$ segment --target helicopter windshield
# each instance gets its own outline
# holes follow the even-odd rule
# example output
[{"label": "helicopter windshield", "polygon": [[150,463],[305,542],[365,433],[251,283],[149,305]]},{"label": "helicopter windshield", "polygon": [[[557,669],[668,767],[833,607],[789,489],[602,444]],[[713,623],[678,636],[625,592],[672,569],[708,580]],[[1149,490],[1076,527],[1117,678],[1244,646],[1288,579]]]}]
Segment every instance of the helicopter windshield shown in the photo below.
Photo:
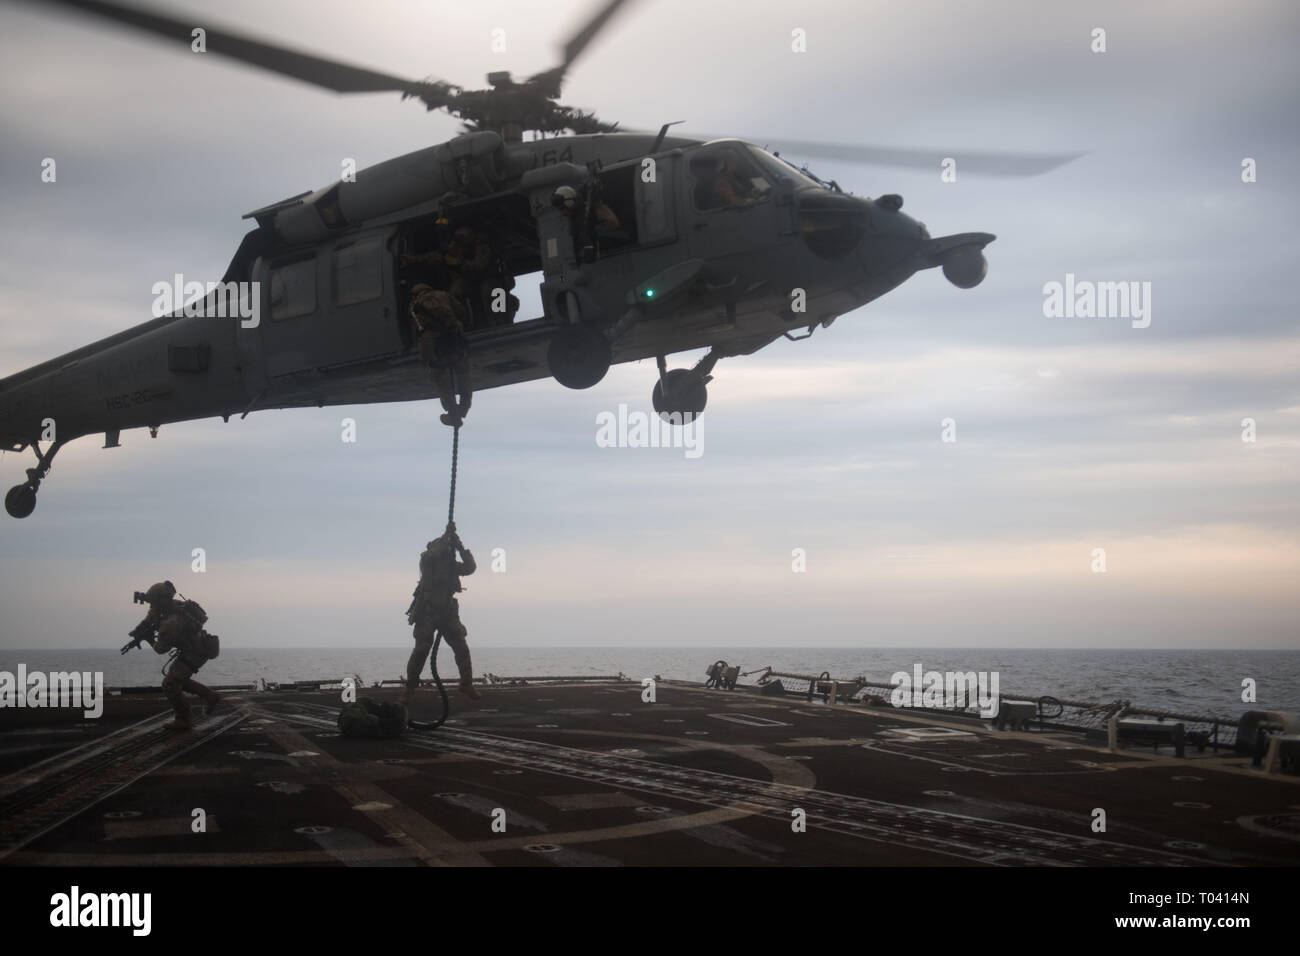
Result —
[{"label": "helicopter windshield", "polygon": [[749,145],[749,150],[766,174],[774,181],[778,181],[782,176],[791,179],[795,188],[800,188],[811,186],[821,189],[826,188],[824,184],[800,170],[788,162],[756,146]]}]

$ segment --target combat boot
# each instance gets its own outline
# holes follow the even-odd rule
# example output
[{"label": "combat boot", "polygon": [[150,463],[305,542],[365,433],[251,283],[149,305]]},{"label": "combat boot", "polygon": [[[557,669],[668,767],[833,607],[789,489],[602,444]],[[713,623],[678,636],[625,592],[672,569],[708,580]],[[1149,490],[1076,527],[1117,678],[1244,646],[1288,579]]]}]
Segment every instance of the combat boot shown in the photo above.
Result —
[{"label": "combat boot", "polygon": [[177,711],[173,720],[163,725],[163,729],[174,731],[185,731],[192,730],[192,721],[188,712],[181,712]]},{"label": "combat boot", "polygon": [[222,695],[214,691],[210,691],[205,698],[205,707],[204,712],[208,717],[224,707],[224,699]]},{"label": "combat boot", "polygon": [[458,688],[460,692],[472,700],[478,700],[482,696],[474,686],[473,681],[464,679],[460,681]]}]

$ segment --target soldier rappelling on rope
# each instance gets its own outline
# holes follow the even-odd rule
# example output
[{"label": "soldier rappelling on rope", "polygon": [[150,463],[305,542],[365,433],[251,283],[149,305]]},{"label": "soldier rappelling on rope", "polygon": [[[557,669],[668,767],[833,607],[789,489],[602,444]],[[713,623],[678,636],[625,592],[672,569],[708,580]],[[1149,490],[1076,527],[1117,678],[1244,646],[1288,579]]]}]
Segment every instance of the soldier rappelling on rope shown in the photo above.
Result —
[{"label": "soldier rappelling on rope", "polygon": [[413,288],[410,310],[419,340],[421,358],[429,367],[444,410],[441,420],[446,425],[459,427],[470,408],[472,394],[469,360],[469,344],[465,334],[467,315],[463,303],[448,291],[436,290],[422,282]]},{"label": "soldier rappelling on rope", "polygon": [[473,700],[481,696],[474,687],[470,652],[466,642],[467,630],[460,621],[458,600],[454,596],[462,590],[459,578],[474,573],[477,564],[457,535],[454,522],[449,521],[445,534],[428,543],[419,560],[420,577],[412,602],[407,612],[408,623],[414,624],[415,647],[408,661],[406,686],[398,700],[407,705],[411,694],[418,686],[420,673],[434,644],[435,634],[439,634],[453,650],[460,677],[459,690]]}]

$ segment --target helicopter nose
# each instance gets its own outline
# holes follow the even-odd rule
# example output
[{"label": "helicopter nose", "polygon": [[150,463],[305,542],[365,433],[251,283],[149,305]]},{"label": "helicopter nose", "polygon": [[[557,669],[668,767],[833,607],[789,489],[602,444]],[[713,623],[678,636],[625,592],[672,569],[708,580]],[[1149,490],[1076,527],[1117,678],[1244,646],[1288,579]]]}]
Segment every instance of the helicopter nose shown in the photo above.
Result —
[{"label": "helicopter nose", "polygon": [[874,275],[891,270],[915,255],[920,245],[931,238],[924,225],[901,211],[903,203],[902,197],[895,194],[887,194],[866,202],[870,225],[857,249],[860,264],[865,274]]}]

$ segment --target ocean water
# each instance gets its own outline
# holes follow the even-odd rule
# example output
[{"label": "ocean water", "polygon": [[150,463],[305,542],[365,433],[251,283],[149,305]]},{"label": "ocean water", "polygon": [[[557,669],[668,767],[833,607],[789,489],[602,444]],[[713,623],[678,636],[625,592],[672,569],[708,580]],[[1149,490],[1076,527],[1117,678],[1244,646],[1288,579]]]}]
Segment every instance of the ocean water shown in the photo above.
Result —
[{"label": "ocean water", "polygon": [[[1300,712],[1300,651],[1256,650],[1176,651],[1172,650],[1040,649],[647,647],[475,647],[471,644],[476,675],[522,676],[623,674],[636,680],[646,677],[703,681],[706,668],[719,658],[748,671],[771,665],[775,670],[816,675],[828,670],[836,678],[862,677],[888,683],[892,674],[921,664],[924,670],[999,672],[1000,692],[1101,702],[1124,698],[1138,706],[1199,715],[1234,717],[1251,708]],[[334,679],[358,674],[364,683],[402,677],[411,645],[397,647],[294,649],[223,647],[221,656],[205,665],[199,677],[207,684],[247,684],[259,678],[271,682]],[[115,648],[85,650],[45,649],[0,652],[0,671],[15,672],[20,662],[30,671],[102,671],[106,687],[158,684],[165,659],[144,648],[121,656]],[[456,674],[451,652],[444,647],[438,660],[441,675]],[[1256,682],[1256,703],[1242,702],[1243,680]]]}]

